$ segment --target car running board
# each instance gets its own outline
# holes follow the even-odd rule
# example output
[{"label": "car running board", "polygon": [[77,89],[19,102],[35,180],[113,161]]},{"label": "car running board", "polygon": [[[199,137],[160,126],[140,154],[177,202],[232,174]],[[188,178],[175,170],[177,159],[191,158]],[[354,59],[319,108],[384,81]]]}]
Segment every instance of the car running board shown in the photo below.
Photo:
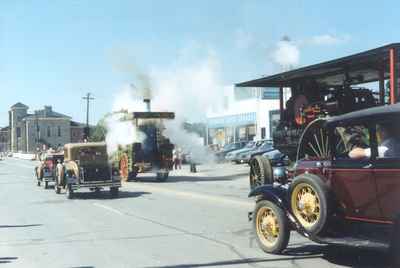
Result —
[{"label": "car running board", "polygon": [[338,237],[321,237],[315,236],[317,237],[310,237],[312,240],[318,243],[325,244],[343,246],[348,246],[369,249],[376,249],[384,251],[388,250],[390,247],[390,243],[386,243],[381,241],[373,240],[364,238],[360,238],[348,236]]}]

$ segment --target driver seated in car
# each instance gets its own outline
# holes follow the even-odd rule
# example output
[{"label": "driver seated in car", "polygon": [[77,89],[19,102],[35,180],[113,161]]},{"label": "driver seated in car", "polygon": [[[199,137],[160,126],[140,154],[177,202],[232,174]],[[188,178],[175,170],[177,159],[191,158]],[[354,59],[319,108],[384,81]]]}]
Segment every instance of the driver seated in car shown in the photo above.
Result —
[{"label": "driver seated in car", "polygon": [[[386,125],[381,125],[380,132],[380,136],[383,141],[378,147],[378,158],[389,158],[400,157],[400,127],[390,124]],[[350,158],[354,159],[371,158],[371,148],[366,148],[354,147],[349,153]]]}]

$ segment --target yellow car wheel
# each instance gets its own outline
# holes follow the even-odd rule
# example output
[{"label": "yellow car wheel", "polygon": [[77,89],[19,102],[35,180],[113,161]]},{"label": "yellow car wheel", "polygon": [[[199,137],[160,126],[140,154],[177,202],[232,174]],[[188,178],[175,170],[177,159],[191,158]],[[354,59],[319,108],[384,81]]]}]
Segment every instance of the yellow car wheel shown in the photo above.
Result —
[{"label": "yellow car wheel", "polygon": [[328,195],[329,193],[327,185],[318,176],[310,174],[304,174],[295,178],[290,188],[290,202],[292,213],[303,227],[307,231],[313,234],[318,234],[324,227],[327,220],[328,212]]},{"label": "yellow car wheel", "polygon": [[272,253],[279,254],[287,247],[289,239],[290,233],[289,223],[285,213],[282,209],[273,203],[266,200],[262,200],[257,202],[253,215],[253,227],[256,235],[257,241],[260,247],[264,252],[268,253]]}]

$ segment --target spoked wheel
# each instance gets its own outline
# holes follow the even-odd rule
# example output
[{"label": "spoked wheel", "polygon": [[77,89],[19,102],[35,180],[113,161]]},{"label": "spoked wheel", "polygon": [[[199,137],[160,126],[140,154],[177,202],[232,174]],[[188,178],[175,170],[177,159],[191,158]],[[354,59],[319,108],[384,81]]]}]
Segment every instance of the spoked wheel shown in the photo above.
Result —
[{"label": "spoked wheel", "polygon": [[257,241],[259,245],[262,250],[268,253],[280,253],[287,247],[289,239],[290,234],[290,230],[288,221],[286,216],[283,210],[279,207],[270,201],[263,200],[258,202],[257,202],[254,213],[253,222],[253,227],[255,231],[257,237]]},{"label": "spoked wheel", "polygon": [[291,208],[294,215],[303,227],[310,233],[317,234],[322,230],[327,220],[328,212],[328,189],[324,182],[319,177],[308,174],[304,174],[294,179],[290,189],[290,196]]},{"label": "spoked wheel", "polygon": [[119,164],[120,171],[120,175],[123,181],[127,181],[128,179],[129,172],[128,163],[128,155],[125,153],[124,152],[121,156]]},{"label": "spoked wheel", "polygon": [[297,160],[305,158],[312,157],[316,159],[328,159],[331,154],[329,143],[329,138],[327,130],[324,126],[326,120],[320,119],[316,119],[308,125],[301,136],[298,148],[297,155]]},{"label": "spoked wheel", "polygon": [[251,190],[259,186],[261,186],[265,184],[272,184],[273,182],[273,172],[270,160],[262,156],[254,156],[250,161],[250,173],[249,177],[250,181],[250,188]]}]

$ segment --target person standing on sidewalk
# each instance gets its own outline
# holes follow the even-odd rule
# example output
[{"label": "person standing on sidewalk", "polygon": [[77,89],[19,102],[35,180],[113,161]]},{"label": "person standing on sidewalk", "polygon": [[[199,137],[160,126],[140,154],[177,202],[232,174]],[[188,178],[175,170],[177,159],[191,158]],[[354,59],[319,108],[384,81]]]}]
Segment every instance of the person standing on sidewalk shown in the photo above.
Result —
[{"label": "person standing on sidewalk", "polygon": [[182,157],[183,155],[182,150],[179,146],[177,149],[177,160],[178,168],[181,169],[182,167]]},{"label": "person standing on sidewalk", "polygon": [[180,147],[176,147],[173,151],[173,157],[174,169],[177,170],[178,168],[181,169],[182,159],[182,149],[181,151]]}]

